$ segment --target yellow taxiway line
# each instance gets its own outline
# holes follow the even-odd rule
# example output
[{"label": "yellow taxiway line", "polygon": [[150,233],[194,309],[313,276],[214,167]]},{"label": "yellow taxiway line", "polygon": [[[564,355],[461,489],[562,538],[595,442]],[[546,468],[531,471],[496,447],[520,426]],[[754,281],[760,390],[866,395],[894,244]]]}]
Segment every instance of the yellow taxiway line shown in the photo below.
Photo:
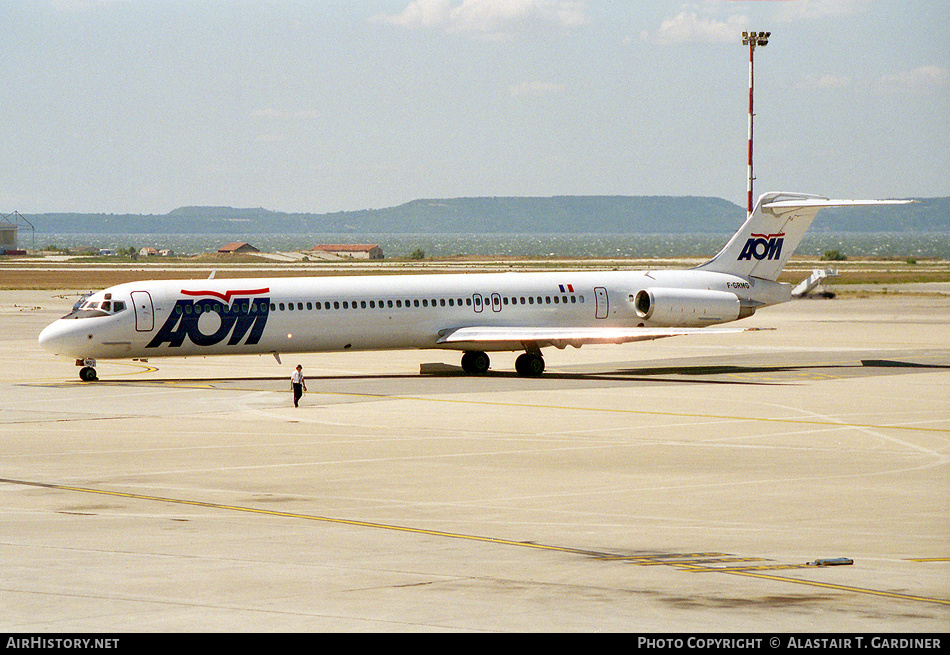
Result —
[{"label": "yellow taxiway line", "polygon": [[[195,500],[184,499],[49,483],[34,482],[0,478],[0,483],[11,484],[172,504],[312,521],[409,533],[549,551],[577,554],[639,565],[665,565],[682,570],[700,572],[716,572],[775,581],[895,599],[950,605],[950,600],[935,598],[773,575],[749,569],[771,569],[806,568],[806,565],[752,565],[748,567],[719,568],[701,565],[705,563],[756,561],[764,561],[759,558],[743,558],[723,557],[724,553],[704,553],[645,556],[620,556],[575,548],[542,544],[529,541],[521,541],[371,522],[265,509]],[[934,558],[914,561],[944,561],[948,558]],[[694,559],[698,557],[715,559]]]}]

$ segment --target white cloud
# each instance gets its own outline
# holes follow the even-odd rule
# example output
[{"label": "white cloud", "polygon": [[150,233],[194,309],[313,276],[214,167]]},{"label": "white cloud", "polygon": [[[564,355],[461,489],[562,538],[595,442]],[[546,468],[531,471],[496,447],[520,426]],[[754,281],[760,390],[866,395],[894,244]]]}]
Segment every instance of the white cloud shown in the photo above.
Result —
[{"label": "white cloud", "polygon": [[846,16],[866,11],[871,0],[796,0],[792,2],[781,2],[775,15],[776,20],[783,22],[792,22],[800,20],[807,20],[824,18],[834,16]]},{"label": "white cloud", "polygon": [[49,6],[55,10],[71,13],[80,13],[97,9],[100,7],[115,4],[124,0],[50,0]]},{"label": "white cloud", "polygon": [[410,28],[436,28],[440,29],[446,27],[448,23],[448,19],[452,9],[450,0],[414,0],[399,14],[395,15],[379,14],[370,18],[371,22],[385,23]]},{"label": "white cloud", "polygon": [[[734,43],[740,40],[741,32],[749,29],[750,17],[737,12],[725,18],[720,17],[725,8],[737,3],[705,2],[684,3],[680,12],[672,18],[663,21],[657,30],[641,32],[641,37],[646,41],[660,45],[673,45],[687,43]],[[780,22],[791,22],[857,14],[867,10],[871,0],[788,0],[769,4],[776,5],[774,19]]]},{"label": "white cloud", "polygon": [[516,85],[509,86],[509,93],[511,97],[539,97],[549,95],[558,95],[564,92],[565,85],[553,83],[537,81],[529,81]]},{"label": "white cloud", "polygon": [[436,29],[448,32],[473,34],[479,36],[493,38],[505,37],[527,25],[536,24],[563,27],[574,27],[588,23],[585,3],[572,0],[463,0],[459,3],[451,0],[413,0],[401,13],[393,15],[382,14],[371,17],[370,21],[415,29]]},{"label": "white cloud", "polygon": [[685,10],[670,19],[664,20],[654,33],[643,32],[642,37],[647,41],[661,45],[666,45],[686,43],[732,43],[739,42],[742,30],[748,30],[750,21],[747,16],[739,15],[733,15],[724,20],[720,20],[710,17],[701,17],[697,12]]},{"label": "white cloud", "polygon": [[950,73],[947,68],[931,65],[916,68],[912,70],[896,74],[883,76],[878,82],[878,88],[883,92],[927,94],[946,87],[950,78]]},{"label": "white cloud", "polygon": [[829,74],[818,76],[804,76],[796,86],[800,89],[821,89],[826,90],[846,88],[851,87],[853,83],[853,79],[848,76]]},{"label": "white cloud", "polygon": [[816,75],[806,75],[800,78],[795,87],[802,89],[832,90],[837,89],[867,89],[869,85],[879,93],[926,95],[946,88],[950,82],[950,70],[941,66],[929,65],[919,67],[911,70],[882,76],[872,81],[865,79],[855,79],[849,76],[832,74]]}]

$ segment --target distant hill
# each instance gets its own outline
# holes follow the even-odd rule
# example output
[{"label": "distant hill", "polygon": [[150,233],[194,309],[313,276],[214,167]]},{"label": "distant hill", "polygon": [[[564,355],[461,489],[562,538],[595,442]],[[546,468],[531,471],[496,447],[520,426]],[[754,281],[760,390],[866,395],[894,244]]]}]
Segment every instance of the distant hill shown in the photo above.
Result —
[{"label": "distant hill", "polygon": [[[396,207],[320,214],[274,212],[263,208],[183,207],[164,215],[102,214],[23,214],[40,233],[217,234],[398,233],[560,233],[565,234],[604,233],[680,234],[685,233],[732,233],[745,218],[744,208],[722,199],[707,197],[636,196],[558,196],[554,197],[507,197],[416,200]],[[950,197],[921,199],[913,205],[828,209],[819,213],[812,230],[834,232],[950,232]]]}]

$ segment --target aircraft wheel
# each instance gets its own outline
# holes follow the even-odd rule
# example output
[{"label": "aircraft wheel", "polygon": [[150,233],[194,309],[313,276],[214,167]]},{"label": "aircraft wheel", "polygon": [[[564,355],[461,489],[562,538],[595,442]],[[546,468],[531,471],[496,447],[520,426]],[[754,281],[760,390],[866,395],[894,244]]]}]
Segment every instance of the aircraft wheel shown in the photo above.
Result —
[{"label": "aircraft wheel", "polygon": [[486,353],[478,351],[470,351],[464,353],[462,357],[461,364],[464,371],[469,374],[484,374],[489,369],[490,363],[490,359]]},{"label": "aircraft wheel", "polygon": [[82,368],[79,373],[79,376],[82,381],[89,382],[97,380],[97,374],[95,368],[89,367],[88,366]]},{"label": "aircraft wheel", "polygon": [[516,358],[515,366],[517,373],[522,376],[529,377],[535,377],[539,376],[543,373],[545,366],[543,358],[539,355],[531,353],[525,353]]}]

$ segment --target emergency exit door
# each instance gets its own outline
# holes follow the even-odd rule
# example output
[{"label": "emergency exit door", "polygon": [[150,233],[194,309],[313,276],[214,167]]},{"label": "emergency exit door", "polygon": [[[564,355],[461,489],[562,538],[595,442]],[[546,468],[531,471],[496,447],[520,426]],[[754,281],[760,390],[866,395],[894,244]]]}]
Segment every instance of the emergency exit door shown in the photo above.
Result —
[{"label": "emergency exit door", "polygon": [[604,319],[608,317],[609,311],[609,304],[607,290],[602,287],[594,287],[595,299],[595,318],[600,319]]}]

